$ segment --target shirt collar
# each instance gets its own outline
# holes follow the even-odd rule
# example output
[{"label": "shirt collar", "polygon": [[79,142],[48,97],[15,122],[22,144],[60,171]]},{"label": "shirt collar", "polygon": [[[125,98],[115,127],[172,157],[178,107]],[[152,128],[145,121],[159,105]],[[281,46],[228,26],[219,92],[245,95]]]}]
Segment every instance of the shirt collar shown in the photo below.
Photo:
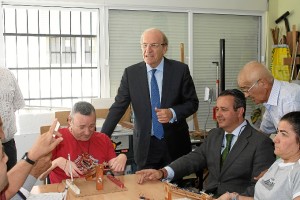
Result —
[{"label": "shirt collar", "polygon": [[[247,122],[245,119],[232,133],[233,135],[238,137],[244,129],[246,127],[247,123]],[[228,132],[225,132],[225,134],[228,134]]]},{"label": "shirt collar", "polygon": [[156,68],[152,68],[151,66],[146,63],[147,71],[148,72],[149,72],[153,69],[157,69],[159,71],[163,72],[164,66],[164,59],[163,57],[160,63]]}]

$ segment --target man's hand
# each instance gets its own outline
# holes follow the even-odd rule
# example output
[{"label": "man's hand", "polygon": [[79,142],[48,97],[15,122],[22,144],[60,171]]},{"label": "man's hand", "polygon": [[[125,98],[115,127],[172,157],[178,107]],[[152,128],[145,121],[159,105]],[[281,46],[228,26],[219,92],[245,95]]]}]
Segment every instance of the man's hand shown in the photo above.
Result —
[{"label": "man's hand", "polygon": [[114,172],[121,172],[125,170],[126,160],[127,162],[127,156],[124,154],[119,154],[118,156],[112,159],[108,162],[110,169]]},{"label": "man's hand", "polygon": [[138,184],[141,184],[147,181],[150,181],[157,180],[161,179],[163,175],[161,171],[153,169],[144,169],[146,170],[137,171],[136,174],[141,175],[138,178]]},{"label": "man's hand", "polygon": [[80,171],[77,167],[75,163],[66,159],[62,157],[59,157],[52,161],[52,164],[50,168],[38,178],[42,180],[47,177],[50,172],[57,167],[58,167],[64,171],[66,175],[70,177],[70,163],[72,166],[72,173],[73,177],[80,177],[84,173]]},{"label": "man's hand", "polygon": [[[28,153],[28,156],[31,160],[36,161],[40,158],[49,153],[63,140],[60,133],[54,131],[57,122],[57,118],[52,124],[48,132],[47,132],[43,134],[39,135],[37,139]],[[53,137],[56,136],[58,137]]]},{"label": "man's hand", "polygon": [[231,194],[228,192],[227,192],[222,195],[217,199],[215,200],[231,200]]},{"label": "man's hand", "polygon": [[51,159],[52,155],[50,152],[49,154],[39,159],[31,170],[30,173],[33,176],[37,179],[38,179],[40,175],[47,171],[51,166]]},{"label": "man's hand", "polygon": [[158,121],[161,123],[169,123],[169,121],[173,118],[173,114],[171,110],[169,109],[161,109],[155,108],[155,111],[157,115]]}]

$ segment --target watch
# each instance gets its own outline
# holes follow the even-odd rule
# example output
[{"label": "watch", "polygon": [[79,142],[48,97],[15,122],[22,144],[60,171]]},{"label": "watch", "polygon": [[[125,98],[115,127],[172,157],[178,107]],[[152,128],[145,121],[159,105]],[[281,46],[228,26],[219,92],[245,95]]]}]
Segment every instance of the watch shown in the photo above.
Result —
[{"label": "watch", "polygon": [[35,164],[35,161],[31,160],[28,156],[28,152],[26,152],[22,158],[24,160],[30,164],[33,165]]},{"label": "watch", "polygon": [[158,171],[162,172],[162,176],[159,180],[161,181],[167,178],[168,174],[167,170],[164,168],[159,169]]},{"label": "watch", "polygon": [[239,194],[235,194],[237,195],[233,198],[230,199],[232,200],[239,200]]}]

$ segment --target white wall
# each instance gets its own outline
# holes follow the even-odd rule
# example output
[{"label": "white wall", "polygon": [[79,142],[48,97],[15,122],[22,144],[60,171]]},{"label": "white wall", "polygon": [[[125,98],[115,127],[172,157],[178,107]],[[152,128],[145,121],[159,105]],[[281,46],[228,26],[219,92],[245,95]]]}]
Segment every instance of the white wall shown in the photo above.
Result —
[{"label": "white wall", "polygon": [[16,116],[17,128],[18,132],[15,134],[15,138],[17,149],[17,156],[19,160],[23,156],[24,152],[28,151],[37,137],[40,133],[40,127],[43,126],[47,125],[51,125],[55,117],[54,115],[54,111],[35,111],[33,110],[29,111],[25,110],[21,110]]},{"label": "white wall", "polygon": [[54,5],[58,3],[60,4],[63,3],[74,5],[75,2],[76,5],[83,4],[97,5],[118,6],[129,6],[127,5],[142,7],[146,9],[153,6],[156,7],[166,7],[194,9],[200,8],[203,9],[210,9],[231,10],[266,11],[268,7],[267,0],[225,0],[227,1],[221,0],[162,0],[154,0],[150,1],[140,0],[63,0],[59,1],[51,0],[30,0],[32,1],[26,0],[22,1],[18,0],[7,0],[1,2],[15,2],[24,3],[29,2],[39,4],[50,4]]}]

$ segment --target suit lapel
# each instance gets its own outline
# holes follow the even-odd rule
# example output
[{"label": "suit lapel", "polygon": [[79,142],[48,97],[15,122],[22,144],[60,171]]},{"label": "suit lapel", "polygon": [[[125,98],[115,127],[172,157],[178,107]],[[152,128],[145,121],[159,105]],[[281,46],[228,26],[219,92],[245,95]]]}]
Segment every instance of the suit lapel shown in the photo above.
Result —
[{"label": "suit lapel", "polygon": [[[140,92],[140,99],[144,100],[143,101],[144,103],[148,103],[151,106],[149,90],[148,80],[147,73],[147,68],[145,62],[141,62],[141,63],[137,71],[136,72],[136,79],[137,79],[136,83],[139,83],[135,86],[139,88]],[[144,102],[145,100],[145,98],[147,102]]]},{"label": "suit lapel", "polygon": [[222,168],[221,175],[227,170],[230,166],[239,156],[239,155],[244,149],[248,144],[248,140],[247,139],[251,134],[250,125],[248,124],[242,132],[238,138],[238,139],[232,148],[225,161]]},{"label": "suit lapel", "polygon": [[165,107],[168,96],[171,91],[170,90],[172,82],[172,78],[173,76],[174,70],[172,70],[172,67],[169,60],[166,58],[164,58],[164,63],[163,80],[162,89],[161,106],[162,108]]},{"label": "suit lapel", "polygon": [[[208,155],[209,153],[209,158],[208,162],[214,162],[216,163],[215,167],[209,168],[210,173],[215,174],[213,175],[219,176],[220,172],[220,164],[221,154],[221,150],[224,134],[225,133],[223,129],[218,129],[214,129],[217,131],[211,133],[211,139],[209,135],[207,141],[208,143],[206,148],[211,149],[214,149],[212,150],[213,151],[209,150]],[[215,148],[212,148],[213,147]]]},{"label": "suit lapel", "polygon": [[221,170],[220,168],[221,154],[221,149],[222,145],[225,132],[223,129],[220,129],[221,133],[218,133],[216,137],[215,144],[216,147],[219,147],[214,151],[214,155],[213,157],[215,161],[216,163],[217,161],[217,167],[218,165],[217,169],[218,169],[217,173],[219,174]]}]

